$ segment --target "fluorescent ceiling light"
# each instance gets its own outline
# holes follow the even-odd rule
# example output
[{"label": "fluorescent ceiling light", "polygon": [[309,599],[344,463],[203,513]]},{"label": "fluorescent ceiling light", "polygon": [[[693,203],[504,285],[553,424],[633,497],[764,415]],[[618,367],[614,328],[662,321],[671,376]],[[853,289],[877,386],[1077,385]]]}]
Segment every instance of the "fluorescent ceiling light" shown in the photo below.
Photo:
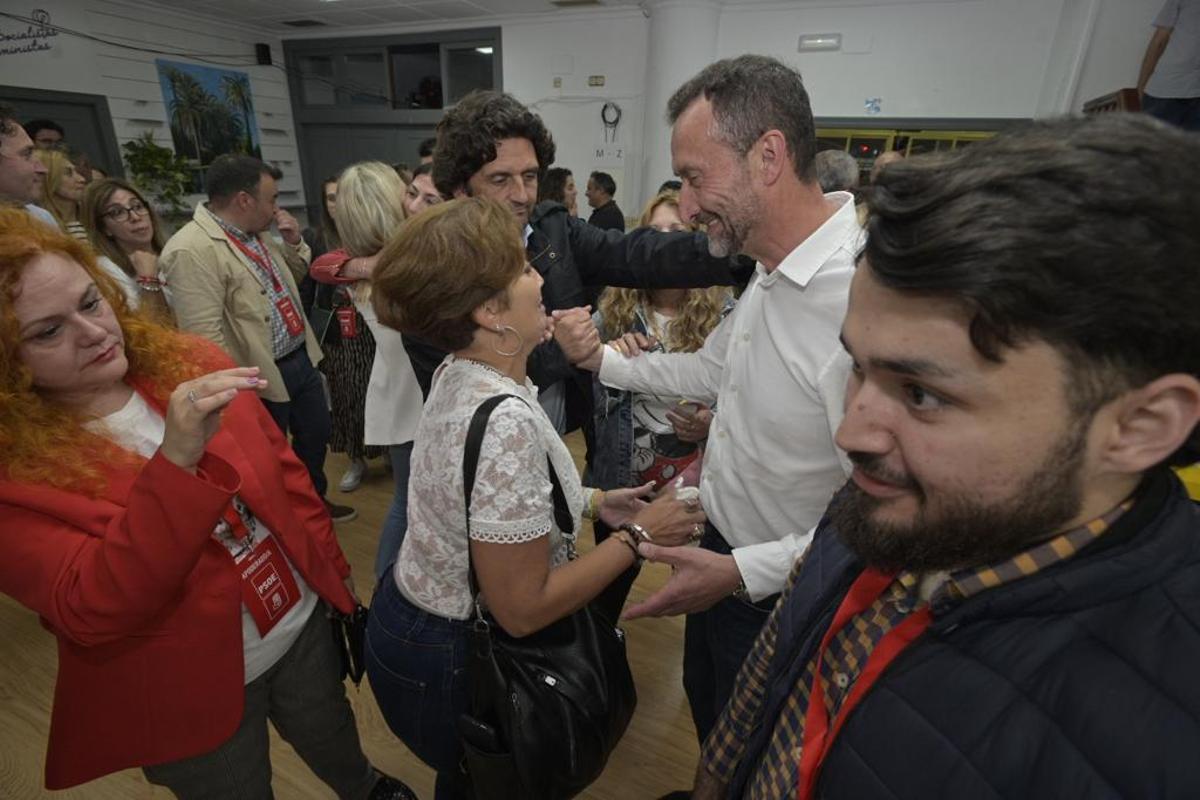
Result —
[{"label": "fluorescent ceiling light", "polygon": [[829,33],[825,34],[816,34],[802,35],[799,40],[798,50],[802,52],[809,51],[818,51],[839,50],[842,42],[842,35],[839,33]]},{"label": "fluorescent ceiling light", "polygon": [[484,54],[488,55],[493,54],[493,47],[489,46],[484,46],[482,47],[476,47],[475,50],[477,53]]}]

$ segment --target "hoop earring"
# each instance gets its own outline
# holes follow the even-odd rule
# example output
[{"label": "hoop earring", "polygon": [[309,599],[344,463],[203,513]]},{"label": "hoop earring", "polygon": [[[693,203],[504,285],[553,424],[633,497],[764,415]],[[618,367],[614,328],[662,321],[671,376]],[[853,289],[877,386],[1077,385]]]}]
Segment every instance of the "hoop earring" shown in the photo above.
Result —
[{"label": "hoop earring", "polygon": [[522,335],[513,327],[509,325],[504,325],[496,328],[496,332],[500,335],[502,341],[509,330],[518,337],[518,346],[514,351],[510,352],[503,351],[494,344],[492,349],[499,355],[503,357],[515,357],[520,353],[524,346],[524,340]]}]

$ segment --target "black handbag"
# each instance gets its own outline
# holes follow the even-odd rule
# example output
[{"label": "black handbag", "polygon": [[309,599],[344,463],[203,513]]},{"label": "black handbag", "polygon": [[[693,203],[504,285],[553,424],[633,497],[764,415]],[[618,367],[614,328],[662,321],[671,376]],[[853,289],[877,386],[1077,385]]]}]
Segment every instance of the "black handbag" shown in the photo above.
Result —
[{"label": "black handbag", "polygon": [[[580,793],[601,774],[610,754],[628,726],[636,706],[636,692],[627,659],[623,632],[615,625],[615,617],[589,605],[527,637],[512,638],[481,609],[473,564],[469,566],[472,595],[476,598],[475,615],[469,634],[468,677],[471,691],[470,711],[457,722],[475,800],[564,800]],[[491,411],[511,394],[488,398],[475,412],[468,431],[463,465],[468,531],[470,526],[470,502],[481,445]],[[574,532],[574,522],[552,463],[548,459],[557,525],[568,536]]]},{"label": "black handbag", "polygon": [[331,608],[329,615],[334,646],[338,650],[342,665],[343,678],[349,677],[356,686],[360,684],[365,671],[365,639],[368,611],[363,605],[357,603],[350,615],[343,614]]}]

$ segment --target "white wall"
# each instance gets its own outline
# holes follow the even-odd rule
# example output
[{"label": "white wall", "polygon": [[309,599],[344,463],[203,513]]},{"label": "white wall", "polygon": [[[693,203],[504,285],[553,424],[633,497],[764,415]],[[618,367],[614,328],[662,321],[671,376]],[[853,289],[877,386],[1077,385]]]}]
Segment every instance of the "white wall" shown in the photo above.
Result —
[{"label": "white wall", "polygon": [[[245,72],[250,76],[255,114],[264,159],[277,164],[284,172],[279,203],[286,206],[303,206],[304,194],[286,76],[276,67],[254,66],[254,42],[270,43],[275,64],[282,64],[282,51],[279,40],[263,33],[166,12],[156,7],[151,13],[135,4],[109,0],[39,0],[37,6],[49,12],[51,23],[107,40],[158,50],[240,56],[210,59],[237,65],[227,67]],[[128,50],[65,34],[48,39],[51,50],[0,56],[0,84],[39,89],[106,95],[119,144],[151,130],[157,143],[173,149],[166,110],[158,80],[155,58],[199,64],[195,59]],[[0,18],[5,30],[20,25],[12,20]]]},{"label": "white wall", "polygon": [[1072,101],[1072,108],[1079,109],[1084,102],[1109,93],[1117,89],[1135,86],[1145,50],[1153,32],[1152,22],[1164,4],[1164,0],[1101,0],[1094,26],[1094,31],[1088,39],[1081,77]]},{"label": "white wall", "polygon": [[[722,16],[719,57],[752,52],[774,55],[801,69],[817,117],[863,117],[866,98],[881,98],[881,117],[1032,117],[1048,58],[1061,0],[961,0],[957,2],[919,2],[870,6],[794,3],[786,9],[727,8]],[[800,34],[842,33],[843,45],[841,51],[798,53],[797,47]]]},{"label": "white wall", "polygon": [[[577,19],[515,21],[502,26],[503,70],[504,88],[540,114],[554,136],[557,148],[556,164],[572,170],[577,181],[579,214],[585,217],[591,212],[582,193],[589,173],[597,169],[610,173],[617,184],[616,202],[628,216],[636,216],[640,210],[641,150],[644,107],[648,25],[640,11],[601,15],[583,24]],[[607,133],[600,115],[605,101],[617,104],[622,114],[615,135]],[[588,87],[589,75],[604,75],[604,87]],[[608,157],[596,158],[596,149],[609,147]],[[555,76],[562,78],[562,88],[552,87]]]}]

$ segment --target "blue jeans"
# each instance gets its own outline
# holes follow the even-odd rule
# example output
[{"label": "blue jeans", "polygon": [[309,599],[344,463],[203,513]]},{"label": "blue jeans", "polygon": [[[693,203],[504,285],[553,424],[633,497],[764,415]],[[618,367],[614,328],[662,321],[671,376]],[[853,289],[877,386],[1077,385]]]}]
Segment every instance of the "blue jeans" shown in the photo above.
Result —
[{"label": "blue jeans", "polygon": [[1180,127],[1189,131],[1200,131],[1200,97],[1194,98],[1160,98],[1147,95],[1143,95],[1143,110],[1148,114],[1163,121]]},{"label": "blue jeans", "polygon": [[389,453],[392,464],[394,483],[394,495],[380,535],[375,563],[375,575],[377,583],[381,581],[388,568],[397,558],[407,527],[407,498],[411,458],[414,442],[389,446]]},{"label": "blue jeans", "polygon": [[276,362],[289,397],[287,402],[262,401],[286,438],[290,431],[292,447],[296,455],[306,467],[318,495],[324,499],[327,489],[327,480],[324,473],[324,464],[331,431],[330,415],[320,375],[309,359],[305,347],[301,346]]},{"label": "blue jeans", "polygon": [[[750,603],[732,596],[723,599],[707,610],[688,615],[685,625],[683,682],[699,741],[703,743],[731,696],[737,674],[778,598],[777,594],[756,603]],[[732,550],[717,530],[709,522],[699,546],[725,555]]]},{"label": "blue jeans", "polygon": [[463,753],[457,729],[457,718],[468,710],[469,698],[466,671],[468,651],[468,621],[442,618],[417,608],[401,594],[390,574],[382,580],[371,605],[366,638],[366,665],[371,687],[388,727],[418,758],[437,772],[435,800],[459,800],[467,797],[468,787],[462,767]]}]

